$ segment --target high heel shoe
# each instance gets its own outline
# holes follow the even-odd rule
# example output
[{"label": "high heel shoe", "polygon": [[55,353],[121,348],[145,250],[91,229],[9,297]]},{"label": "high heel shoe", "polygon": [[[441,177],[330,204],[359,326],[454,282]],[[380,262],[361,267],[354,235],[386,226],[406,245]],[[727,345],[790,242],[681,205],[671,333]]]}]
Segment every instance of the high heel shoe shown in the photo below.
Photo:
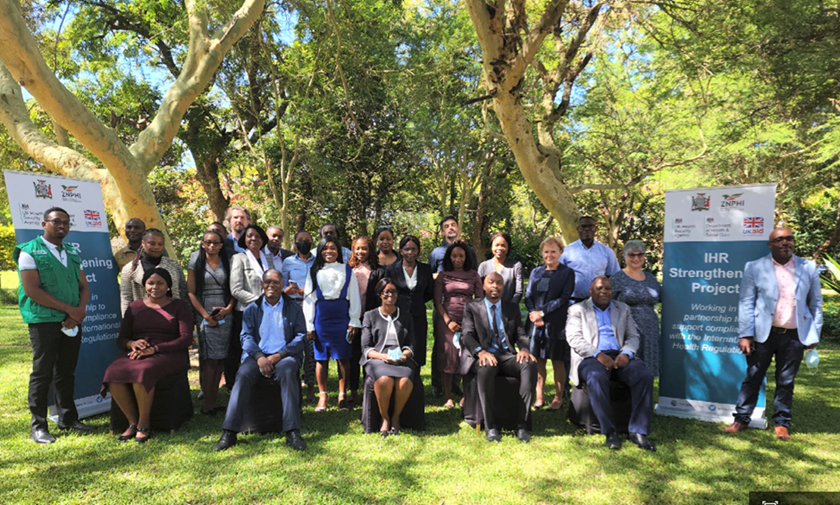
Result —
[{"label": "high heel shoe", "polygon": [[127,429],[134,430],[134,433],[130,435],[124,435],[124,434],[119,436],[118,439],[119,442],[124,442],[129,440],[135,438],[137,430],[137,426],[131,423]]}]

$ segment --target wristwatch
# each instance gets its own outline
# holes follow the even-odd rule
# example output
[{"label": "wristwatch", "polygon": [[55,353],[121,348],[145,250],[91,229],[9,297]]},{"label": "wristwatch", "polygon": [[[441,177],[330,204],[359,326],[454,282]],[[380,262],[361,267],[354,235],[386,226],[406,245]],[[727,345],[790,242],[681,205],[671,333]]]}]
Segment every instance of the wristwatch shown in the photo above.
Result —
[{"label": "wristwatch", "polygon": [[544,311],[540,311],[540,317],[544,318],[545,316],[545,315]]}]

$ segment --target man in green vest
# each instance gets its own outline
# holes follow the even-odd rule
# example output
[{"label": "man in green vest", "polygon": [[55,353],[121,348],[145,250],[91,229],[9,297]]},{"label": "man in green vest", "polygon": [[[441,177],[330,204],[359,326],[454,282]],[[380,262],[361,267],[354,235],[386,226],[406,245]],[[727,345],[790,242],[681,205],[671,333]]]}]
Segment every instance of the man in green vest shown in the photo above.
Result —
[{"label": "man in green vest", "polygon": [[74,377],[81,341],[81,324],[85,317],[89,294],[89,287],[81,266],[79,251],[74,245],[62,243],[71,227],[70,215],[63,209],[55,207],[46,211],[42,225],[45,234],[16,247],[14,257],[18,267],[20,281],[19,302],[22,319],[28,324],[33,354],[33,365],[30,377],[28,401],[32,416],[31,437],[35,443],[47,444],[55,442],[47,427],[48,393],[50,384],[54,382],[59,429],[87,432],[94,428],[80,422],[74,399]]}]

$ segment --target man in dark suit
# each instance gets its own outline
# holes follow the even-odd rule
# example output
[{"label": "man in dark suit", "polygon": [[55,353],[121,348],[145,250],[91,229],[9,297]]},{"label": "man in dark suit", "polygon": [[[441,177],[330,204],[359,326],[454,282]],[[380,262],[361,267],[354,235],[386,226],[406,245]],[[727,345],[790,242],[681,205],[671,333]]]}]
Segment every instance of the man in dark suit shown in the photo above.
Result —
[{"label": "man in dark suit", "polygon": [[269,269],[263,274],[262,283],[264,295],[244,309],[241,337],[243,350],[242,361],[237,373],[223,425],[223,434],[214,449],[220,451],[236,445],[244,409],[248,404],[253,385],[263,376],[274,380],[280,385],[283,408],[283,429],[286,433],[286,443],[296,450],[303,451],[307,446],[300,433],[301,418],[299,370],[303,358],[304,340],[306,330],[302,309],[282,292],[284,283],[282,273],[274,269]]},{"label": "man in dark suit", "polygon": [[653,395],[653,376],[641,360],[635,357],[641,340],[627,304],[612,299],[613,292],[610,280],[600,275],[591,283],[590,298],[569,308],[566,329],[566,337],[571,350],[570,376],[576,387],[582,382],[586,384],[592,408],[599,422],[602,434],[606,435],[606,446],[615,450],[620,449],[622,444],[617,432],[610,402],[609,380],[613,376],[631,389],[632,407],[629,425],[629,440],[643,449],[655,452],[657,448],[646,438],[650,431]]},{"label": "man in dark suit", "polygon": [[[517,304],[501,300],[505,282],[500,274],[493,272],[486,277],[484,283],[485,298],[470,302],[465,306],[462,330],[462,346],[466,351],[461,362],[461,374],[476,373],[478,392],[484,416],[487,441],[500,442],[500,433],[495,423],[493,407],[496,375],[519,377],[521,402],[517,409],[518,419],[517,438],[524,443],[530,442],[530,434],[526,428],[530,413],[530,408],[536,374],[536,360],[529,352],[529,341],[525,333]],[[520,351],[515,351],[514,342]]]}]

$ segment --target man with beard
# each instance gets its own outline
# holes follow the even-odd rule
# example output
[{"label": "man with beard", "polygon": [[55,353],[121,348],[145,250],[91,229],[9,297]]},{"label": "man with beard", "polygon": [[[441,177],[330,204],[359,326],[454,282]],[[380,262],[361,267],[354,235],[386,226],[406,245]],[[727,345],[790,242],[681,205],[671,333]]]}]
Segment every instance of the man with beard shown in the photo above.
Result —
[{"label": "man with beard", "polygon": [[232,206],[227,211],[225,217],[225,223],[230,232],[225,239],[225,249],[230,256],[236,253],[244,253],[245,249],[240,247],[238,243],[240,236],[243,231],[250,223],[251,216],[249,211],[243,207],[239,206]]},{"label": "man with beard", "polygon": [[739,319],[739,347],[746,356],[747,370],[737,401],[734,422],[724,430],[728,433],[736,433],[747,429],[767,370],[774,357],[776,365],[776,384],[773,419],[776,439],[789,440],[794,381],[805,351],[815,348],[819,340],[823,321],[820,279],[814,263],[794,255],[795,237],[789,228],[777,228],[771,232],[768,243],[771,254],[746,264],[740,288]]}]

